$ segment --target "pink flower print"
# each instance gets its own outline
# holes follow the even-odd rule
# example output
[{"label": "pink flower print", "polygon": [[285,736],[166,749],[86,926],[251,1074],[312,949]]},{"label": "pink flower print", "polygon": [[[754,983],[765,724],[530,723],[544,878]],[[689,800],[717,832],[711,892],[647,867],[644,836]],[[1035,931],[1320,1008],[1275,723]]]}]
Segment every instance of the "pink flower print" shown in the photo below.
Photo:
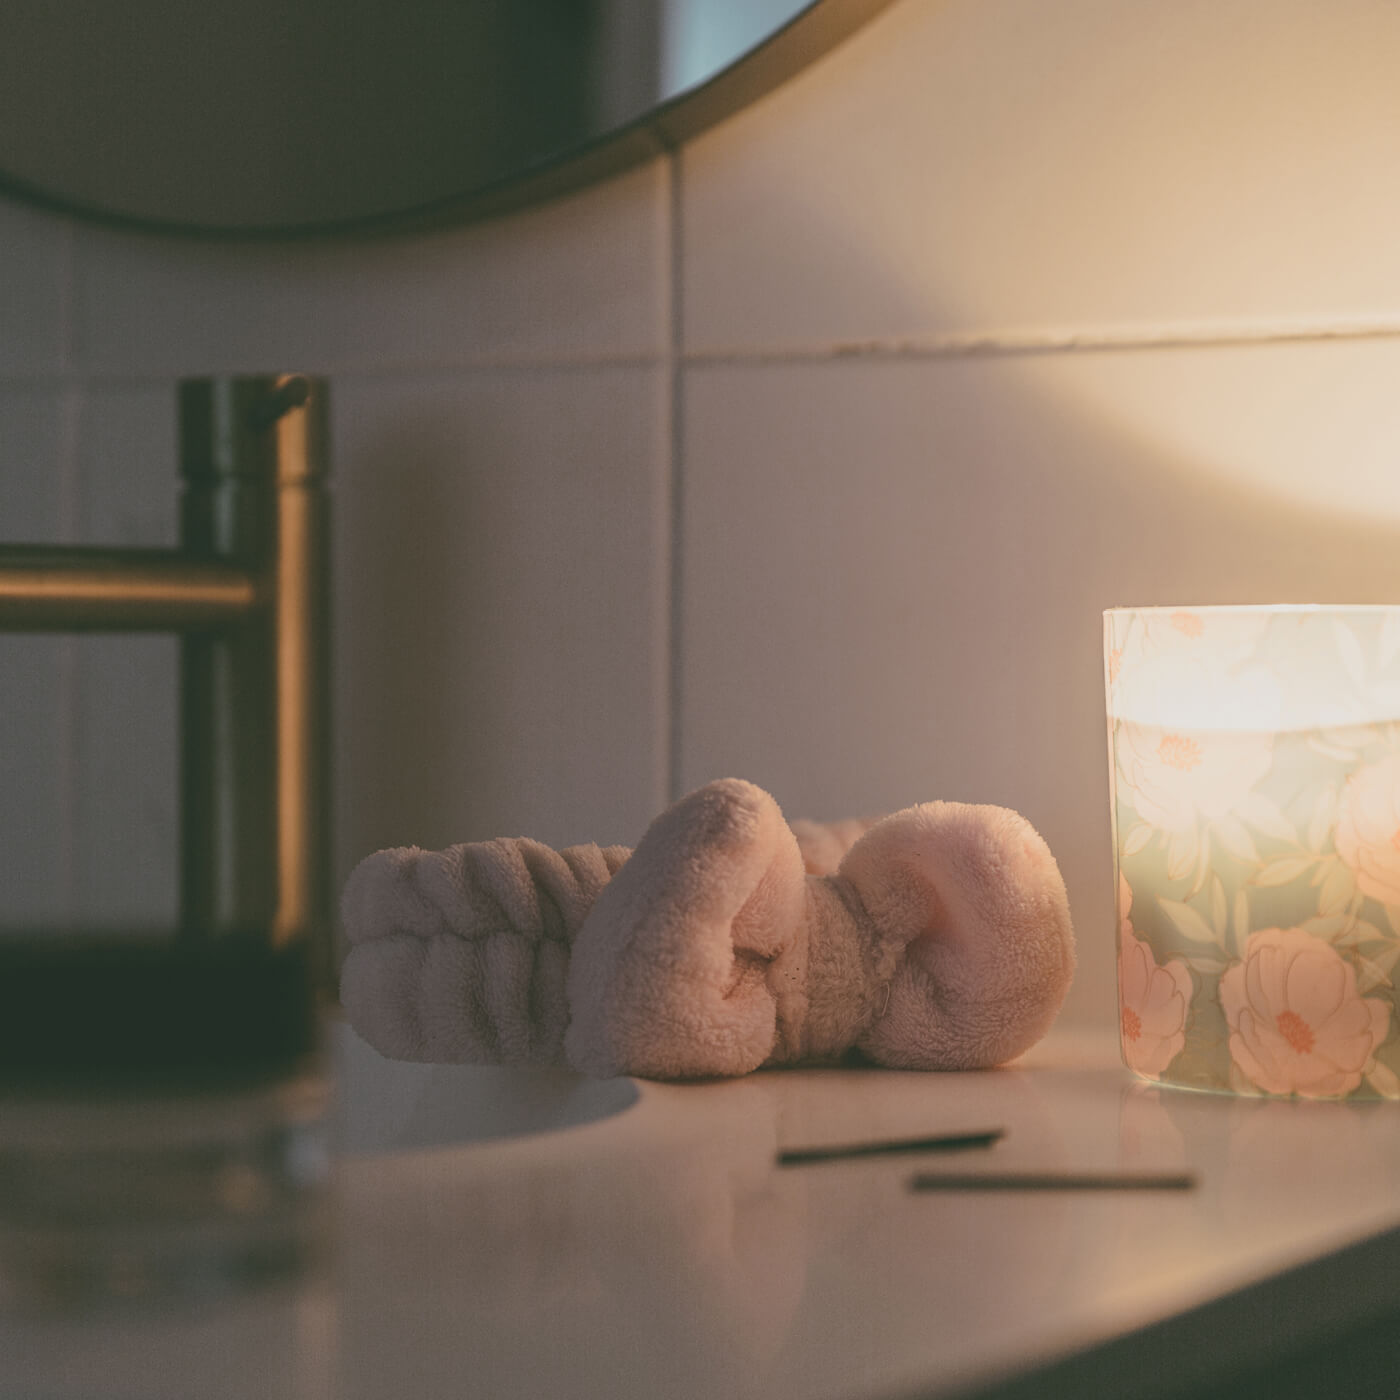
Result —
[{"label": "pink flower print", "polygon": [[1247,938],[1243,960],[1232,965],[1221,978],[1220,993],[1229,1028],[1229,1048],[1234,1063],[1254,1085],[1270,1093],[1318,1097],[1344,1096],[1356,1088],[1375,1048],[1387,1034],[1390,1010],[1382,1000],[1359,995],[1354,968],[1328,943],[1298,928],[1257,930]]},{"label": "pink flower print", "polygon": [[1204,631],[1204,620],[1197,614],[1189,611],[1179,610],[1171,614],[1171,626],[1185,637],[1191,639],[1195,639],[1201,636]]},{"label": "pink flower print", "polygon": [[1163,830],[1173,832],[1194,828],[1200,820],[1223,820],[1269,770],[1273,759],[1272,735],[1265,733],[1192,733],[1174,729],[1124,722],[1120,727],[1117,751],[1120,769],[1135,810],[1142,819]]},{"label": "pink flower print", "polygon": [[1400,905],[1400,755],[1394,755],[1351,774],[1339,798],[1334,843],[1338,854],[1355,875],[1359,889],[1365,894],[1389,906]]},{"label": "pink flower print", "polygon": [[1190,973],[1183,963],[1174,959],[1159,967],[1148,944],[1136,937],[1125,916],[1120,927],[1119,966],[1119,995],[1121,1042],[1125,1062],[1136,1073],[1156,1080],[1184,1046],[1187,1014],[1193,990]]}]

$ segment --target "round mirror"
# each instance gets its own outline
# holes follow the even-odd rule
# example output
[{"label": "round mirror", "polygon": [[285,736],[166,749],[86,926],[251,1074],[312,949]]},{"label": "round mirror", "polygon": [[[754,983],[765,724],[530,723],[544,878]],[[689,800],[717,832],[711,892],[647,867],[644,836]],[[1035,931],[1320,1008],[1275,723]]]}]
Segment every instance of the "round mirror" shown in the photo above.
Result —
[{"label": "round mirror", "polygon": [[892,0],[394,0],[201,0],[66,0],[0,0],[0,188],[74,213],[161,230],[247,235],[367,230],[480,217],[563,191],[669,149],[776,85],[832,46]]}]

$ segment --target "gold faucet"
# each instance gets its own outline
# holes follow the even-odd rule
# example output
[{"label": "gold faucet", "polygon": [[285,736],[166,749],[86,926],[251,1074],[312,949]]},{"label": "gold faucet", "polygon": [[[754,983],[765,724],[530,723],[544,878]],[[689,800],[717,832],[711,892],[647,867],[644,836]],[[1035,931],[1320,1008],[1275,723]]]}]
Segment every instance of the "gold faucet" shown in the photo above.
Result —
[{"label": "gold faucet", "polygon": [[185,380],[178,386],[182,492],[180,545],[172,549],[0,545],[0,631],[160,631],[180,634],[180,852],[179,937],[191,941],[254,931],[277,947],[305,938],[317,984],[327,992],[334,973],[329,870],[330,634],[327,462],[327,385],[323,380],[284,374]]}]

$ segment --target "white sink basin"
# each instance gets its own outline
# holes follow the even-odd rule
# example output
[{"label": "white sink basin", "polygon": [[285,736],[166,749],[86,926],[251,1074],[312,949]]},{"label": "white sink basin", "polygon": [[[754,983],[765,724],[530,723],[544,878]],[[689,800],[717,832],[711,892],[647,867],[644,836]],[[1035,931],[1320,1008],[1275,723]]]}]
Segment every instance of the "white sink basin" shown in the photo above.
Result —
[{"label": "white sink basin", "polygon": [[563,1069],[524,1069],[487,1066],[421,1064],[387,1059],[362,1040],[346,1023],[337,1020],[328,1031],[336,1082],[336,1135],[338,1151],[353,1154],[375,1153],[496,1140],[590,1123],[621,1112],[636,1102],[640,1094],[632,1081],[624,1078],[598,1080]]}]

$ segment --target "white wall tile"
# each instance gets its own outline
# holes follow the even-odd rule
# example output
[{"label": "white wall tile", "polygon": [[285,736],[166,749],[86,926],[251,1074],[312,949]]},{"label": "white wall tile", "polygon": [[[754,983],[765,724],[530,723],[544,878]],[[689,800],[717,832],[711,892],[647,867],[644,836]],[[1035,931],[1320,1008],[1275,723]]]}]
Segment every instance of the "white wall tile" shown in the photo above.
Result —
[{"label": "white wall tile", "polygon": [[[171,928],[176,920],[178,899],[178,640],[173,636],[121,634],[83,637],[75,646],[73,898],[76,918],[86,927]],[[176,543],[179,491],[176,390],[173,383],[135,387],[98,385],[84,399],[78,460],[79,506],[76,536],[83,544],[166,545]]]},{"label": "white wall tile", "polygon": [[1400,262],[1393,254],[1400,217],[1400,130],[1400,8],[1374,0],[1217,0],[1212,4],[1145,4],[1127,0],[901,0],[820,64],[686,148],[683,158],[686,338],[690,350],[1019,332],[1068,332],[1170,323],[1400,318]]},{"label": "white wall tile", "polygon": [[42,635],[7,635],[0,638],[0,834],[0,936],[14,928],[67,924],[72,917],[72,854],[71,757],[67,745],[70,684],[68,660],[62,643]]},{"label": "white wall tile", "polygon": [[664,375],[645,369],[476,373],[401,383],[348,379],[334,385],[338,879],[359,858],[384,845],[438,846],[502,835],[532,835],[551,844],[634,842],[664,798],[665,550],[666,497]]},{"label": "white wall tile", "polygon": [[53,543],[61,541],[70,527],[72,484],[66,416],[71,413],[71,403],[58,386],[0,384],[0,539],[7,543]]},{"label": "white wall tile", "polygon": [[[0,635],[0,930],[31,924],[49,925],[66,921],[71,911],[71,755],[66,747],[70,686],[70,659],[64,642],[46,635]],[[59,391],[0,387],[0,539],[7,543],[54,542],[65,537],[68,486],[64,478],[66,445],[64,396]]]},{"label": "white wall tile", "polygon": [[72,903],[74,919],[84,928],[173,929],[178,914],[178,640],[172,636],[122,634],[85,636],[76,642],[76,701],[74,717],[75,788],[72,829],[73,859]]},{"label": "white wall tile", "polygon": [[177,543],[180,489],[177,385],[174,378],[147,384],[94,383],[85,392],[81,425],[77,537],[82,543],[128,546],[163,546]]},{"label": "white wall tile", "polygon": [[0,373],[27,377],[60,370],[64,366],[68,336],[67,302],[71,273],[71,224],[65,219],[0,196]]},{"label": "white wall tile", "polygon": [[466,228],[394,238],[303,242],[186,241],[83,228],[76,247],[76,342],[80,366],[95,373],[185,375],[294,369],[313,371],[459,364],[483,357],[628,356],[649,353],[663,343],[665,166],[658,160],[589,190],[523,213]]},{"label": "white wall tile", "polygon": [[[665,799],[667,442],[666,375],[643,369],[572,369],[380,379],[348,375],[335,380],[332,458],[335,523],[337,881],[363,855],[384,844],[441,845],[500,834],[531,834],[553,843],[634,841]],[[90,926],[166,925],[175,917],[178,838],[175,639],[118,636],[84,639],[73,648],[74,726],[52,725],[76,776],[64,815],[71,869],[62,883],[67,912]],[[171,543],[178,485],[173,383],[99,386],[83,405],[77,536],[86,543]],[[50,778],[59,761],[28,743],[18,751]],[[35,721],[55,718],[48,691],[30,705]]]},{"label": "white wall tile", "polygon": [[[1372,477],[1373,506],[1362,502],[1369,461],[1400,460],[1400,408],[1389,386],[1400,380],[1400,344],[1376,343],[1018,357],[691,369],[686,377],[680,736],[684,787],[730,772],[769,786],[790,816],[841,817],[937,798],[999,803],[1022,810],[1046,836],[1064,871],[1081,940],[1082,968],[1067,1013],[1080,1020],[1113,1018],[1113,919],[1099,613],[1108,605],[1215,601],[1394,601],[1400,588],[1400,499],[1391,483]],[[1343,485],[1344,507],[1299,491],[1306,464],[1318,479]],[[1347,480],[1353,445],[1365,436],[1361,469]],[[1282,468],[1276,488],[1260,469],[1272,458]]]}]

